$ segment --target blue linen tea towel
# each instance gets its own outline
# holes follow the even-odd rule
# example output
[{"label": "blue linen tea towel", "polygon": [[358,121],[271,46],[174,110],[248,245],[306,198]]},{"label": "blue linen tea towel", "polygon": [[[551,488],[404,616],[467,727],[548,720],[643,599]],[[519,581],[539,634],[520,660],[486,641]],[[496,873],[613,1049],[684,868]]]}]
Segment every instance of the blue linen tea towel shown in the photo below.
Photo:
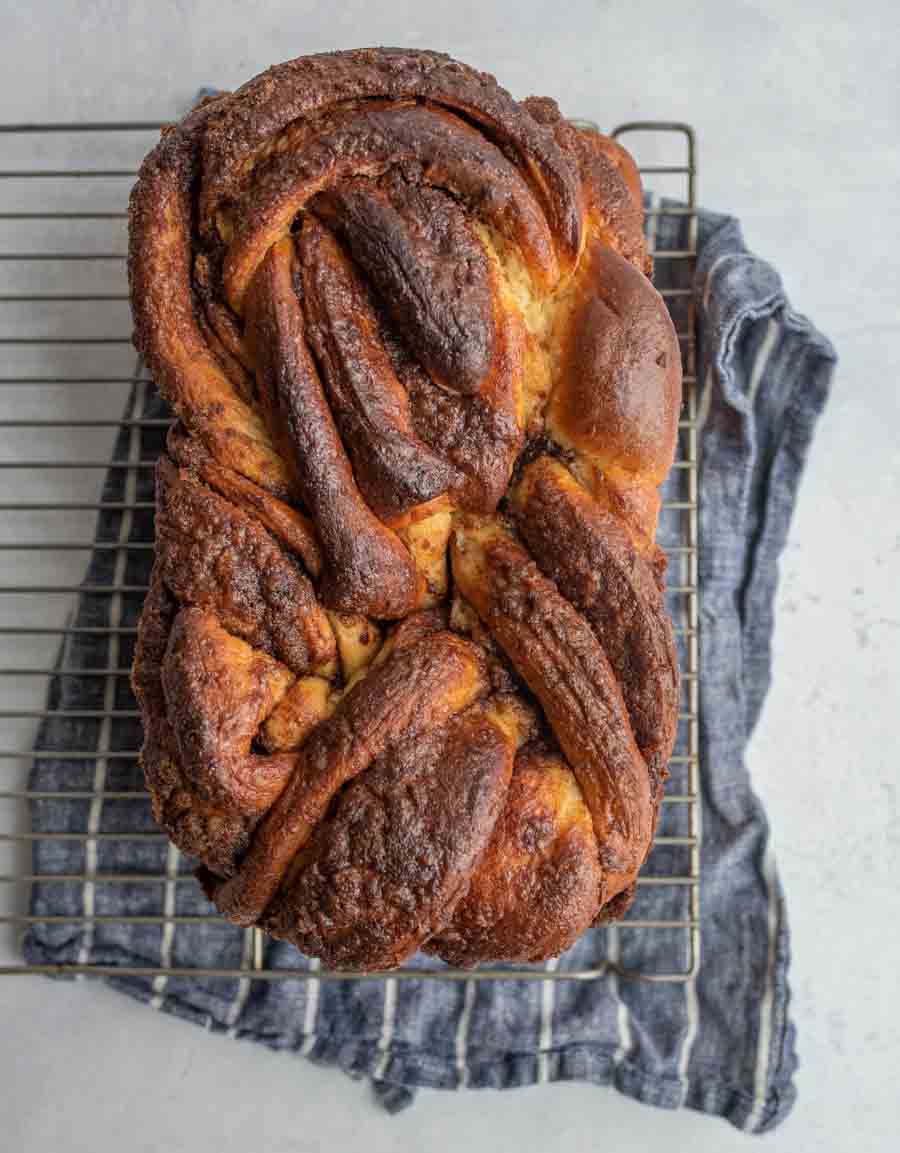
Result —
[{"label": "blue linen tea towel", "polygon": [[[693,289],[699,324],[699,398],[696,419],[701,455],[699,530],[702,666],[700,683],[701,955],[696,974],[687,981],[650,983],[611,976],[588,982],[490,980],[259,981],[173,976],[107,978],[113,986],[177,1016],[371,1078],[379,1101],[391,1111],[412,1103],[416,1088],[506,1088],[553,1080],[587,1080],[656,1106],[698,1108],[751,1132],[764,1132],[783,1120],[794,1102],[795,1036],[788,1015],[789,936],[782,893],[769,848],[767,821],[749,781],[743,753],[768,687],[777,565],[816,421],[826,400],[836,355],[828,341],[790,307],[775,269],[746,250],[736,220],[701,212],[695,283],[686,282],[681,261],[659,261],[657,286]],[[184,858],[162,838],[87,841],[35,840],[34,872],[90,875],[87,882],[36,883],[29,908],[32,916],[171,916],[208,918],[164,924],[105,921],[35,923],[26,935],[24,950],[29,963],[236,968],[250,963],[253,935],[214,916]],[[144,787],[134,752],[141,742],[135,717],[75,718],[65,712],[135,708],[126,678],[56,676],[50,682],[49,716],[39,733],[30,789],[105,791],[104,799],[42,799],[30,806],[34,832],[153,833],[149,803],[115,795]],[[142,596],[85,593],[78,598],[73,624],[112,631],[69,633],[59,660],[67,670],[129,666]],[[688,933],[611,926],[590,931],[550,969],[586,968],[608,961],[653,974],[685,970]],[[94,553],[85,585],[146,585],[152,561],[153,509],[109,509],[98,515],[97,542],[127,541],[129,548]],[[676,921],[690,916],[689,886],[641,887],[632,917]],[[153,502],[152,470],[110,470],[103,503]],[[117,460],[153,460],[163,446],[163,428],[123,426],[114,451]],[[126,416],[153,419],[169,415],[151,382],[137,381]],[[664,845],[655,849],[645,872],[666,876],[686,873],[688,848]],[[655,246],[662,251],[686,248],[688,218],[667,215],[657,220]],[[267,968],[317,967],[287,944],[266,940],[264,961]],[[686,834],[686,805],[664,806],[660,834]],[[662,547],[679,541],[673,517],[664,514],[659,531]],[[665,496],[683,500],[686,473],[672,471]],[[668,791],[686,791],[686,768],[675,764]],[[115,876],[166,875],[166,883],[103,880]],[[670,602],[676,624],[684,605]]]}]

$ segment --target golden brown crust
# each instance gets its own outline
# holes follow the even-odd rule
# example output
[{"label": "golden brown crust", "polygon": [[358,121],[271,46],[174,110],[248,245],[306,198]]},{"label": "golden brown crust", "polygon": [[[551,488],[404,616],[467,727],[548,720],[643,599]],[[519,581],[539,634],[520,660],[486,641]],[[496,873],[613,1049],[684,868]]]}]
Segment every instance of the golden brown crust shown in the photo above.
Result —
[{"label": "golden brown crust", "polygon": [[157,501],[156,534],[160,575],[167,588],[181,603],[212,610],[228,630],[283,661],[298,675],[332,662],[336,654],[334,636],[309,580],[256,521],[198,482],[163,455],[157,464]]},{"label": "golden brown crust", "polygon": [[202,860],[220,876],[230,876],[236,859],[245,849],[258,818],[241,810],[228,810],[201,800],[187,779],[178,757],[174,733],[168,719],[166,701],[162,683],[162,668],[170,633],[178,608],[177,603],[167,591],[157,568],[153,574],[142,614],[135,652],[132,686],[144,717],[144,739],[141,761],[151,799],[155,819],[182,851]]},{"label": "golden brown crust", "polygon": [[596,240],[589,242],[583,261],[583,272],[570,313],[561,317],[559,339],[561,368],[548,411],[548,430],[563,446],[576,450],[599,474],[613,470],[639,474],[647,485],[654,488],[665,478],[674,456],[681,396],[681,360],[677,339],[664,302],[646,278],[613,249]]},{"label": "golden brown crust", "polygon": [[307,337],[325,382],[340,435],[346,445],[363,499],[378,519],[389,522],[443,494],[457,480],[455,470],[418,438],[412,426],[407,395],[396,377],[388,355],[379,338],[378,323],[363,281],[330,233],[312,217],[305,222],[300,238]]},{"label": "golden brown crust", "polygon": [[517,527],[545,575],[552,579],[561,593],[584,614],[601,643],[621,687],[637,744],[653,776],[655,788],[661,787],[676,735],[679,688],[678,662],[673,633],[652,563],[642,556],[619,517],[601,508],[559,462],[543,455],[526,467],[515,495]]},{"label": "golden brown crust", "polygon": [[217,203],[236,194],[254,157],[288,126],[319,110],[358,100],[423,100],[453,110],[480,126],[521,168],[542,202],[567,257],[574,261],[581,249],[581,225],[579,185],[552,135],[529,116],[489,74],[481,73],[441,53],[400,49],[372,48],[302,57],[276,66],[247,83],[231,99],[216,107],[205,135],[201,216],[210,219]]},{"label": "golden brown crust", "polygon": [[320,723],[332,714],[340,698],[333,685],[323,677],[300,677],[287,691],[259,728],[257,738],[266,750],[273,753],[298,750]]},{"label": "golden brown crust", "polygon": [[251,757],[250,745],[260,726],[296,678],[287,667],[224,630],[213,615],[196,608],[184,608],[176,615],[160,670],[167,714],[183,774],[199,800],[224,809],[256,814],[269,809],[294,770],[295,757]]},{"label": "golden brown crust", "polygon": [[128,267],[135,331],[135,343],[163,393],[172,400],[188,428],[196,433],[216,458],[228,463],[263,487],[281,496],[289,491],[289,476],[282,459],[274,450],[258,415],[242,400],[203,338],[196,320],[191,285],[191,210],[190,191],[202,130],[218,102],[210,103],[191,115],[182,124],[166,133],[157,148],[146,158],[131,196]]},{"label": "golden brown crust", "polygon": [[625,914],[650,844],[677,716],[677,667],[662,595],[665,560],[654,544],[659,491],[675,450],[681,360],[669,317],[650,284],[639,176],[631,158],[610,138],[573,128],[549,99],[513,100],[492,78],[437,53],[377,48],[302,58],[277,67],[170,128],[145,162],[131,199],[129,269],[137,345],[179,418],[158,466],[157,555],[135,653],[134,686],[145,724],[143,764],[156,818],[180,848],[200,860],[203,887],[228,918],[265,927],[337,967],[391,968],[422,944],[461,965],[487,960],[539,961],[566,948],[588,924]]},{"label": "golden brown crust", "polygon": [[539,702],[577,778],[593,821],[604,875],[605,897],[612,897],[630,884],[649,850],[655,813],[647,768],[636,745],[622,695],[606,654],[586,621],[540,572],[529,556],[496,522],[468,518],[455,530],[452,554],[454,579]]},{"label": "golden brown crust", "polygon": [[342,792],[332,813],[317,826],[314,836],[261,921],[268,932],[288,939],[333,967],[375,970],[395,967],[448,921],[483,854],[506,795],[514,750],[509,737],[477,707],[384,755]]},{"label": "golden brown crust", "polygon": [[363,612],[378,617],[399,617],[410,611],[415,603],[415,570],[410,556],[396,536],[378,521],[361,496],[305,339],[304,321],[293,287],[293,243],[284,239],[268,252],[253,287],[248,313],[248,326],[258,365],[258,380],[270,424],[280,426],[282,440],[295,466],[298,488],[318,528],[325,565],[322,581],[322,597],[326,604],[339,610]]},{"label": "golden brown crust", "polygon": [[371,282],[394,325],[417,350],[421,364],[434,383],[445,390],[470,395],[479,393],[492,367],[495,352],[494,311],[497,292],[487,256],[462,209],[451,198],[435,189],[411,185],[395,173],[391,179],[374,183],[368,180],[347,181],[327,197],[318,198],[314,207],[335,226],[353,258]]},{"label": "golden brown crust", "polygon": [[207,891],[221,910],[240,923],[253,923],[267,907],[293,858],[303,849],[340,788],[368,768],[380,755],[441,725],[483,695],[487,687],[483,659],[477,648],[448,632],[438,632],[396,648],[342,699],[335,713],[315,730],[300,752],[296,771],[262,822],[237,875],[223,886],[207,878]]},{"label": "golden brown crust", "polygon": [[242,313],[246,291],[267,250],[290,232],[292,221],[316,195],[354,177],[376,178],[395,167],[451,194],[519,247],[534,276],[547,285],[555,284],[559,273],[549,228],[521,175],[496,147],[469,125],[443,110],[415,104],[382,105],[368,102],[339,109],[333,117],[317,125],[317,130],[303,136],[301,149],[277,153],[264,167],[245,197],[252,197],[253,212],[243,211],[243,200],[236,203],[234,236],[223,266],[223,282],[229,303],[236,313]]},{"label": "golden brown crust", "polygon": [[580,178],[584,207],[589,231],[617,250],[639,270],[649,275],[652,263],[647,253],[643,230],[643,206],[640,176],[634,161],[620,144],[598,132],[577,128],[563,118],[554,100],[542,97],[529,97],[522,104],[537,121],[551,129],[560,148],[574,161]]},{"label": "golden brown crust", "polygon": [[504,807],[467,892],[446,928],[427,945],[450,964],[467,966],[483,961],[535,962],[564,952],[590,926],[600,906],[603,881],[592,822],[573,774],[561,758],[533,748],[518,755]]},{"label": "golden brown crust", "polygon": [[176,463],[193,471],[198,477],[232,504],[246,512],[257,520],[290,551],[300,557],[308,573],[314,578],[319,576],[322,568],[321,553],[312,522],[295,508],[277,498],[234,470],[220,464],[208,453],[199,440],[187,436],[183,427],[176,423],[170,430],[167,439],[168,452]]}]

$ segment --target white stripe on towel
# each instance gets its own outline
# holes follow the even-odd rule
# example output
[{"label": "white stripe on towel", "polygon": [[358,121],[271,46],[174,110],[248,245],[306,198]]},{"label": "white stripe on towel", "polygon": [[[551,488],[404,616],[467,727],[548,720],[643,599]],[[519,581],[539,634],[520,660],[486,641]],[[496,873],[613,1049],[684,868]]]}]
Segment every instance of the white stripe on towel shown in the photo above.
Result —
[{"label": "white stripe on towel", "polygon": [[391,1056],[391,1044],[394,1036],[397,996],[397,980],[389,977],[385,982],[382,1030],[378,1045],[381,1055],[374,1069],[373,1076],[374,1080],[382,1080],[387,1070]]},{"label": "white stripe on towel", "polygon": [[696,969],[684,984],[685,996],[686,1028],[679,1056],[678,1067],[678,1074],[681,1085],[681,1105],[685,1104],[687,1098],[689,1087],[688,1071],[693,1048],[699,1029],[699,1004],[696,987]]},{"label": "white stripe on towel", "polygon": [[[613,969],[610,975],[610,987],[616,1006],[617,1024],[619,1043],[613,1057],[614,1068],[619,1066],[631,1050],[633,1042],[629,1011],[620,994],[619,977],[618,972]],[[607,958],[611,965],[618,965],[621,961],[618,927],[613,923],[607,926],[608,942]]]},{"label": "white stripe on towel", "polygon": [[762,870],[767,892],[768,910],[768,946],[766,979],[764,993],[761,1001],[754,1088],[754,1102],[744,1128],[751,1133],[759,1125],[766,1102],[768,1085],[774,1002],[774,981],[779,913],[774,858],[770,845],[766,846]]},{"label": "white stripe on towel", "polygon": [[[702,430],[708,417],[710,409],[712,392],[714,385],[714,375],[712,366],[710,366],[705,377],[696,412],[695,423],[696,431],[698,435]],[[681,598],[683,601],[687,598]]]},{"label": "white stripe on towel", "polygon": [[[555,982],[551,980],[544,980],[541,984],[541,1011],[539,1049],[537,1057],[538,1071],[538,1083],[546,1083],[549,1078],[549,1052],[553,1046],[553,1020],[555,1005]],[[559,958],[553,958],[546,963],[545,968],[546,972],[555,972],[559,965]]]},{"label": "white stripe on towel", "polygon": [[[166,870],[166,879],[164,888],[163,923],[160,948],[160,968],[167,968],[171,966],[175,927],[173,919],[175,912],[176,885],[178,873],[179,851],[173,843],[169,842],[167,847]],[[152,988],[151,1007],[158,1010],[162,1007],[163,995],[167,981],[167,975],[159,974],[153,978]]]},{"label": "white stripe on towel", "polygon": [[779,337],[780,325],[774,317],[769,320],[765,336],[757,353],[752,370],[748,386],[748,407],[752,409],[758,389],[766,369],[771,354]]},{"label": "white stripe on towel", "polygon": [[465,1088],[468,1083],[469,1072],[467,1062],[468,1033],[476,995],[476,988],[474,980],[467,980],[465,984],[463,1002],[455,1034],[455,1046],[457,1081],[457,1088]]},{"label": "white stripe on towel", "polygon": [[[318,1015],[321,982],[317,979],[307,978],[305,985],[305,1006],[303,1030],[304,1039],[300,1051],[301,1056],[307,1056],[313,1050],[317,1037],[316,1030]],[[310,958],[309,971],[319,971],[321,962],[316,958]]]},{"label": "white stripe on towel", "polygon": [[751,260],[755,258],[748,252],[724,252],[718,256],[708,270],[702,296],[702,306],[704,311],[708,310],[709,299],[711,295],[714,277],[727,262],[738,260]]},{"label": "white stripe on towel", "polygon": [[[237,1028],[241,1013],[249,995],[251,984],[249,977],[243,977],[239,979],[235,998],[232,1002],[225,1017],[225,1023],[227,1027],[227,1036],[234,1038],[237,1034]],[[242,942],[241,970],[250,970],[253,960],[254,938],[255,929],[251,927],[244,930]]]}]

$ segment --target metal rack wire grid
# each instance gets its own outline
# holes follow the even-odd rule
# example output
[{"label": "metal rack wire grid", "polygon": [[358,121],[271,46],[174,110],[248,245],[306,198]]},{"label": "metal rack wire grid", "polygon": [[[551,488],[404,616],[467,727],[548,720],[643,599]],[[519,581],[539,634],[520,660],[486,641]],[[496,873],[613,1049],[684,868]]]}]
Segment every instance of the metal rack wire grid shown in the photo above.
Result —
[{"label": "metal rack wire grid", "polygon": [[[270,980],[313,976],[319,980],[360,979],[360,975],[295,965],[268,965],[268,941],[257,929],[244,930],[238,958],[223,955],[222,967],[198,967],[175,948],[175,936],[217,917],[217,912],[179,913],[181,886],[195,885],[189,865],[159,833],[127,815],[149,810],[137,759],[141,728],[128,680],[136,622],[146,585],[133,572],[147,573],[152,543],[152,471],[169,419],[133,352],[124,265],[127,197],[139,161],[162,126],[157,123],[0,125],[6,160],[0,177],[0,648],[0,974],[65,974]],[[692,286],[696,247],[696,146],[689,125],[634,121],[615,130],[637,157],[650,195],[647,226],[658,286],[672,313],[683,354],[684,394],[677,459],[663,506],[660,537],[669,556],[668,598],[681,652],[683,692],[679,729],[657,837],[630,915],[618,925],[593,931],[606,935],[603,961],[457,970],[426,961],[394,972],[392,977],[443,980],[591,980],[611,974],[649,981],[688,981],[699,964],[700,811],[698,769],[698,469],[695,319]],[[99,964],[91,960],[94,935],[140,924],[159,925],[159,957],[146,965]],[[22,933],[77,935],[77,953],[64,964],[35,964],[22,959]],[[104,914],[102,895],[118,885],[136,886],[159,895],[157,912]],[[669,934],[674,963],[661,971],[643,964],[652,935]],[[63,803],[66,827],[47,829],[39,806]],[[67,892],[63,913],[51,914],[34,893]],[[69,766],[61,787],[46,788],[43,765]],[[48,866],[47,846],[69,843],[66,868]],[[55,723],[64,724],[64,747],[51,740]]]}]

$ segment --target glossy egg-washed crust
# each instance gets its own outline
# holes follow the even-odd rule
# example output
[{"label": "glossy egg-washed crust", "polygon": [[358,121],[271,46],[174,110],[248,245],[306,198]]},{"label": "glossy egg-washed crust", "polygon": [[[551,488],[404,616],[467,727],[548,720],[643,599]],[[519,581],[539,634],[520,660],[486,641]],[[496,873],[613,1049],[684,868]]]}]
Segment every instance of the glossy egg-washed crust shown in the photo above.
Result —
[{"label": "glossy egg-washed crust", "polygon": [[145,162],[131,199],[129,267],[137,346],[179,418],[157,470],[157,558],[138,636],[133,681],[145,724],[143,764],[157,819],[183,851],[198,859],[201,885],[222,912],[240,925],[256,924],[337,968],[388,969],[423,947],[458,965],[501,960],[538,961],[562,952],[591,924],[623,915],[651,844],[678,715],[678,662],[663,599],[665,560],[654,543],[660,486],[673,460],[680,396],[680,353],[666,308],[648,279],[639,176],[631,158],[613,140],[572,127],[547,98],[516,102],[490,77],[435,52],[375,49],[297,58],[202,106],[167,131]]}]

